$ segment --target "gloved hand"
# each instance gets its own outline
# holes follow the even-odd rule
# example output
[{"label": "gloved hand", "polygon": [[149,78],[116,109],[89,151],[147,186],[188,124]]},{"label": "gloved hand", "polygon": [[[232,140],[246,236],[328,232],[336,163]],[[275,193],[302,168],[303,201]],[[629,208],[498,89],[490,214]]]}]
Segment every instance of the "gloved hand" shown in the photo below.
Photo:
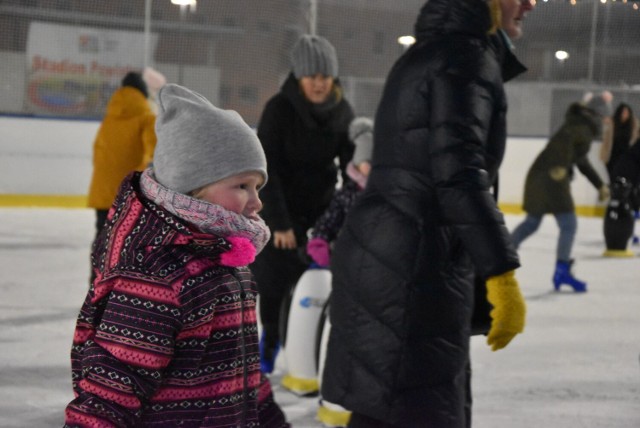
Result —
[{"label": "gloved hand", "polygon": [[567,173],[567,168],[556,166],[558,167],[554,167],[549,170],[549,174],[552,179],[556,181],[560,181],[564,179],[566,177]]},{"label": "gloved hand", "polygon": [[519,333],[523,331],[525,323],[526,305],[516,280],[514,271],[510,271],[500,275],[491,277],[486,281],[487,291],[487,298],[494,308],[490,313],[492,320],[491,326],[487,338],[487,344],[495,351],[504,348]]},{"label": "gloved hand", "polygon": [[313,238],[308,241],[306,249],[308,254],[313,260],[317,264],[322,267],[327,267],[330,262],[330,250],[329,243],[325,240],[321,238]]},{"label": "gloved hand", "polygon": [[611,195],[610,190],[608,185],[604,184],[598,189],[598,199],[601,203],[609,199]]}]

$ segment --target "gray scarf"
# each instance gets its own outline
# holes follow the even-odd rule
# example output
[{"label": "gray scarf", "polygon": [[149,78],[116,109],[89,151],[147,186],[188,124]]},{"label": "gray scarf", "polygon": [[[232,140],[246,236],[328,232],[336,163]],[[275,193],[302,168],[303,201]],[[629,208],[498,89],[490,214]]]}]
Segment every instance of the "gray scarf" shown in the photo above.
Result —
[{"label": "gray scarf", "polygon": [[261,251],[270,239],[270,230],[262,219],[253,220],[214,204],[168,189],[156,181],[152,168],[148,168],[141,174],[140,185],[142,193],[145,197],[181,219],[195,226],[198,230],[224,238],[239,237],[248,239],[254,245],[257,255]]}]

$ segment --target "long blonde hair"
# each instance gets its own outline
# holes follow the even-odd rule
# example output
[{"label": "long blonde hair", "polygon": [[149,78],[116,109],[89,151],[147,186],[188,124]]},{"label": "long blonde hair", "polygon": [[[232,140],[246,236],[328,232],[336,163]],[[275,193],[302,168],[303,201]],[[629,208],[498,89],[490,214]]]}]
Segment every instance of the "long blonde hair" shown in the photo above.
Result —
[{"label": "long blonde hair", "polygon": [[502,21],[501,0],[488,0],[488,6],[489,6],[492,25],[489,31],[489,34],[494,34],[502,25]]}]

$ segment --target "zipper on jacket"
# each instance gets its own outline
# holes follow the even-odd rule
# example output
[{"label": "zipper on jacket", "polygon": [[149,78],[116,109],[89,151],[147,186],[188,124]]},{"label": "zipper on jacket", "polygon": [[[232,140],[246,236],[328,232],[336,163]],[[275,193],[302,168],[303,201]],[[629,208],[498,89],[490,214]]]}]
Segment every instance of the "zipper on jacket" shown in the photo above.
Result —
[{"label": "zipper on jacket", "polygon": [[236,274],[234,270],[233,275],[238,282],[240,291],[241,307],[241,322],[240,326],[241,330],[240,334],[243,369],[243,408],[241,420],[242,422],[242,426],[246,426],[246,423],[248,411],[248,401],[249,397],[248,392],[249,388],[248,381],[248,370],[245,335],[244,310],[244,305],[246,296],[242,281]]}]

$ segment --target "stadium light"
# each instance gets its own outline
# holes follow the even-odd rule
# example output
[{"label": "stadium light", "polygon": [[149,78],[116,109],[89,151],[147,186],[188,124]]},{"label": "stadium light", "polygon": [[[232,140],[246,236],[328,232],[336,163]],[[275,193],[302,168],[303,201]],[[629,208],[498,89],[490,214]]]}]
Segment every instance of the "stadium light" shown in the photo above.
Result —
[{"label": "stadium light", "polygon": [[197,0],[171,0],[171,3],[180,7],[180,10],[181,18],[185,18],[184,17],[187,7],[190,13],[192,13],[196,11]]},{"label": "stadium light", "polygon": [[406,35],[398,37],[397,42],[401,45],[402,45],[405,50],[415,43],[415,37],[414,37],[410,35]]},{"label": "stadium light", "polygon": [[569,58],[569,53],[563,50],[559,50],[555,52],[555,58],[562,62]]}]

